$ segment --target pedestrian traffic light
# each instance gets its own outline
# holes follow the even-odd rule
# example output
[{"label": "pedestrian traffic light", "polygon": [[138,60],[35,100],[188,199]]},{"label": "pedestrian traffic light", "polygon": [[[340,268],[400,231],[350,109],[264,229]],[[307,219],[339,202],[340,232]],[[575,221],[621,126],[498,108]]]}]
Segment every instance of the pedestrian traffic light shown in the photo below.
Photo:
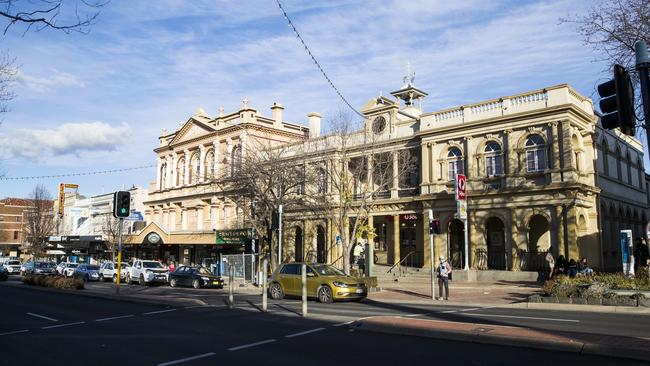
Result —
[{"label": "pedestrian traffic light", "polygon": [[601,111],[605,114],[601,117],[602,127],[609,130],[619,128],[625,134],[634,136],[635,132],[636,119],[634,111],[634,92],[629,75],[625,69],[619,65],[614,65],[614,79],[599,85],[597,89],[601,99],[599,103]]},{"label": "pedestrian traffic light", "polygon": [[440,219],[438,218],[436,218],[431,221],[430,222],[429,234],[439,234],[441,233],[440,226]]},{"label": "pedestrian traffic light", "polygon": [[113,216],[117,218],[125,218],[130,216],[130,192],[126,191],[118,191],[114,193],[113,206]]},{"label": "pedestrian traffic light", "polygon": [[271,230],[278,230],[279,228],[279,211],[275,210],[273,210],[272,215],[271,226]]}]

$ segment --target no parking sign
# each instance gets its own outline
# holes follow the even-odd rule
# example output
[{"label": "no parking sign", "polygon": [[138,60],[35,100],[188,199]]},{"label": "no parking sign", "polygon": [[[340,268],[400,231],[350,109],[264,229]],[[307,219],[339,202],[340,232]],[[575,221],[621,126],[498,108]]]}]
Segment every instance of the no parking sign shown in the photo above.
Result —
[{"label": "no parking sign", "polygon": [[466,199],[466,176],[463,174],[458,174],[456,177],[455,192],[456,190],[456,200],[459,201],[465,201]]}]

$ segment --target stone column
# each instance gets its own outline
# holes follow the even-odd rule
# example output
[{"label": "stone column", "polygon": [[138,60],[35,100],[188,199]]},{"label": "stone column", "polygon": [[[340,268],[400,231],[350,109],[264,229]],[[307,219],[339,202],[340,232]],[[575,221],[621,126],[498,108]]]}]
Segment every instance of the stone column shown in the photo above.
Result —
[{"label": "stone column", "polygon": [[185,185],[189,185],[189,172],[190,158],[191,158],[189,149],[185,149],[184,152],[184,156],[185,158],[183,170],[184,172],[183,183],[181,184]]},{"label": "stone column", "polygon": [[198,231],[202,231],[203,229],[203,216],[204,206],[202,205],[198,205],[200,206],[196,206],[197,214],[197,229]]},{"label": "stone column", "polygon": [[577,223],[578,221],[577,210],[575,206],[570,206],[572,207],[567,207],[567,224],[566,222],[568,238],[568,243],[566,243],[568,256],[566,260],[573,259],[579,260],[581,253],[579,252],[578,241],[578,231],[579,229]]},{"label": "stone column", "polygon": [[401,259],[400,250],[400,219],[399,215],[393,215],[393,244],[389,251],[392,255],[392,263],[388,264],[394,264],[398,263]]},{"label": "stone column", "polygon": [[227,137],[226,142],[226,163],[224,169],[229,170],[223,175],[231,176],[232,168],[231,169],[232,157],[233,147],[234,147],[231,139]]},{"label": "stone column", "polygon": [[205,165],[206,149],[204,145],[199,145],[199,175],[197,181],[198,182],[200,183],[204,181],[205,174],[206,168],[205,170]]},{"label": "stone column", "polygon": [[173,204],[171,204],[169,210],[169,216],[168,231],[171,232],[175,231],[177,226],[176,223],[176,206]]},{"label": "stone column", "polygon": [[172,166],[173,162],[171,154],[169,154],[165,157],[166,165],[166,178],[164,182],[163,181],[164,187],[165,189],[169,189],[171,187],[172,177],[172,173],[173,171]]},{"label": "stone column", "polygon": [[161,185],[161,181],[163,178],[161,174],[163,161],[163,158],[159,157],[157,160],[156,185],[156,190],[158,191],[163,189],[164,187],[165,186]]},{"label": "stone column", "polygon": [[548,124],[548,140],[550,145],[549,162],[549,167],[551,171],[551,182],[561,182],[562,180],[560,161],[563,157],[561,155],[560,144],[562,144],[561,137],[558,133],[558,122],[553,122]]},{"label": "stone column", "polygon": [[213,167],[214,173],[214,177],[211,178],[215,180],[219,177],[219,162],[221,157],[220,156],[220,146],[218,141],[214,141],[213,143],[214,159],[213,163],[214,169]]},{"label": "stone column", "polygon": [[391,198],[399,198],[399,150],[397,150],[392,152],[392,159],[391,174],[392,178],[391,187]]},{"label": "stone column", "polygon": [[171,170],[172,168],[172,173],[169,187],[171,188],[176,186],[177,178],[177,168],[179,156],[176,152],[172,152],[172,165]]},{"label": "stone column", "polygon": [[465,174],[467,179],[474,178],[475,168],[474,160],[474,155],[472,151],[472,145],[471,147],[472,137],[464,137],[464,152]]},{"label": "stone column", "polygon": [[431,263],[430,260],[430,244],[429,223],[428,210],[422,211],[421,227],[422,239],[423,243],[422,248],[422,268],[430,268]]},{"label": "stone column", "polygon": [[555,230],[554,235],[551,236],[555,238],[555,244],[552,239],[552,244],[554,247],[553,255],[557,258],[560,255],[564,255],[565,253],[564,229],[563,224],[563,216],[562,212],[563,210],[561,205],[553,206],[552,219],[553,223],[552,226]]},{"label": "stone column", "polygon": [[187,230],[187,222],[188,220],[187,215],[188,213],[186,208],[185,207],[181,207],[181,230]]},{"label": "stone column", "polygon": [[430,163],[431,165],[430,155],[431,143],[427,143],[421,146],[421,168],[420,181],[421,193],[428,193],[428,189],[426,189],[430,182]]}]

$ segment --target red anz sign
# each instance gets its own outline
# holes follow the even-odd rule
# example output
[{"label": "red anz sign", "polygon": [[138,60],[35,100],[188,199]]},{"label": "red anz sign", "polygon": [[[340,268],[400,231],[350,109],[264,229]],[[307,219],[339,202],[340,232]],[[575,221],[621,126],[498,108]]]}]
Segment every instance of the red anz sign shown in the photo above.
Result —
[{"label": "red anz sign", "polygon": [[455,186],[456,190],[456,200],[459,201],[465,201],[466,199],[466,176],[463,174],[458,174],[456,177],[456,182]]}]

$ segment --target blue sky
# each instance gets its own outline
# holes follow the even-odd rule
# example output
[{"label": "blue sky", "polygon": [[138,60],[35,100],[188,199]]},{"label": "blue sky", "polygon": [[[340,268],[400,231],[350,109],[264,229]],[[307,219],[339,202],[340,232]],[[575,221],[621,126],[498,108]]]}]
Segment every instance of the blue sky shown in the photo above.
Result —
[{"label": "blue sky", "polygon": [[[214,116],[221,105],[229,112],[239,108],[244,97],[264,115],[270,115],[270,107],[275,100],[285,105],[285,120],[307,124],[306,114],[315,110],[327,116],[343,105],[310,60],[273,0],[251,1],[113,0],[106,6],[88,35],[47,30],[25,34],[16,26],[0,39],[0,49],[9,52],[21,66],[14,99],[0,126],[0,168],[7,177],[50,175],[116,169],[155,164],[154,148],[162,127],[173,131],[199,108]],[[318,2],[285,0],[282,4],[335,84],[357,109],[369,99],[400,88],[407,61],[416,73],[415,86],[429,93],[423,107],[429,111],[567,82],[587,97],[593,97],[596,83],[604,81],[604,64],[591,61],[596,58],[591,49],[583,45],[572,26],[560,24],[558,18],[585,11],[592,1],[371,1],[339,0]],[[155,168],[122,173],[39,180],[0,181],[0,196],[27,197],[37,183],[43,183],[54,196],[60,182],[80,184],[80,193],[91,195],[137,185],[147,187],[155,177]]]}]

